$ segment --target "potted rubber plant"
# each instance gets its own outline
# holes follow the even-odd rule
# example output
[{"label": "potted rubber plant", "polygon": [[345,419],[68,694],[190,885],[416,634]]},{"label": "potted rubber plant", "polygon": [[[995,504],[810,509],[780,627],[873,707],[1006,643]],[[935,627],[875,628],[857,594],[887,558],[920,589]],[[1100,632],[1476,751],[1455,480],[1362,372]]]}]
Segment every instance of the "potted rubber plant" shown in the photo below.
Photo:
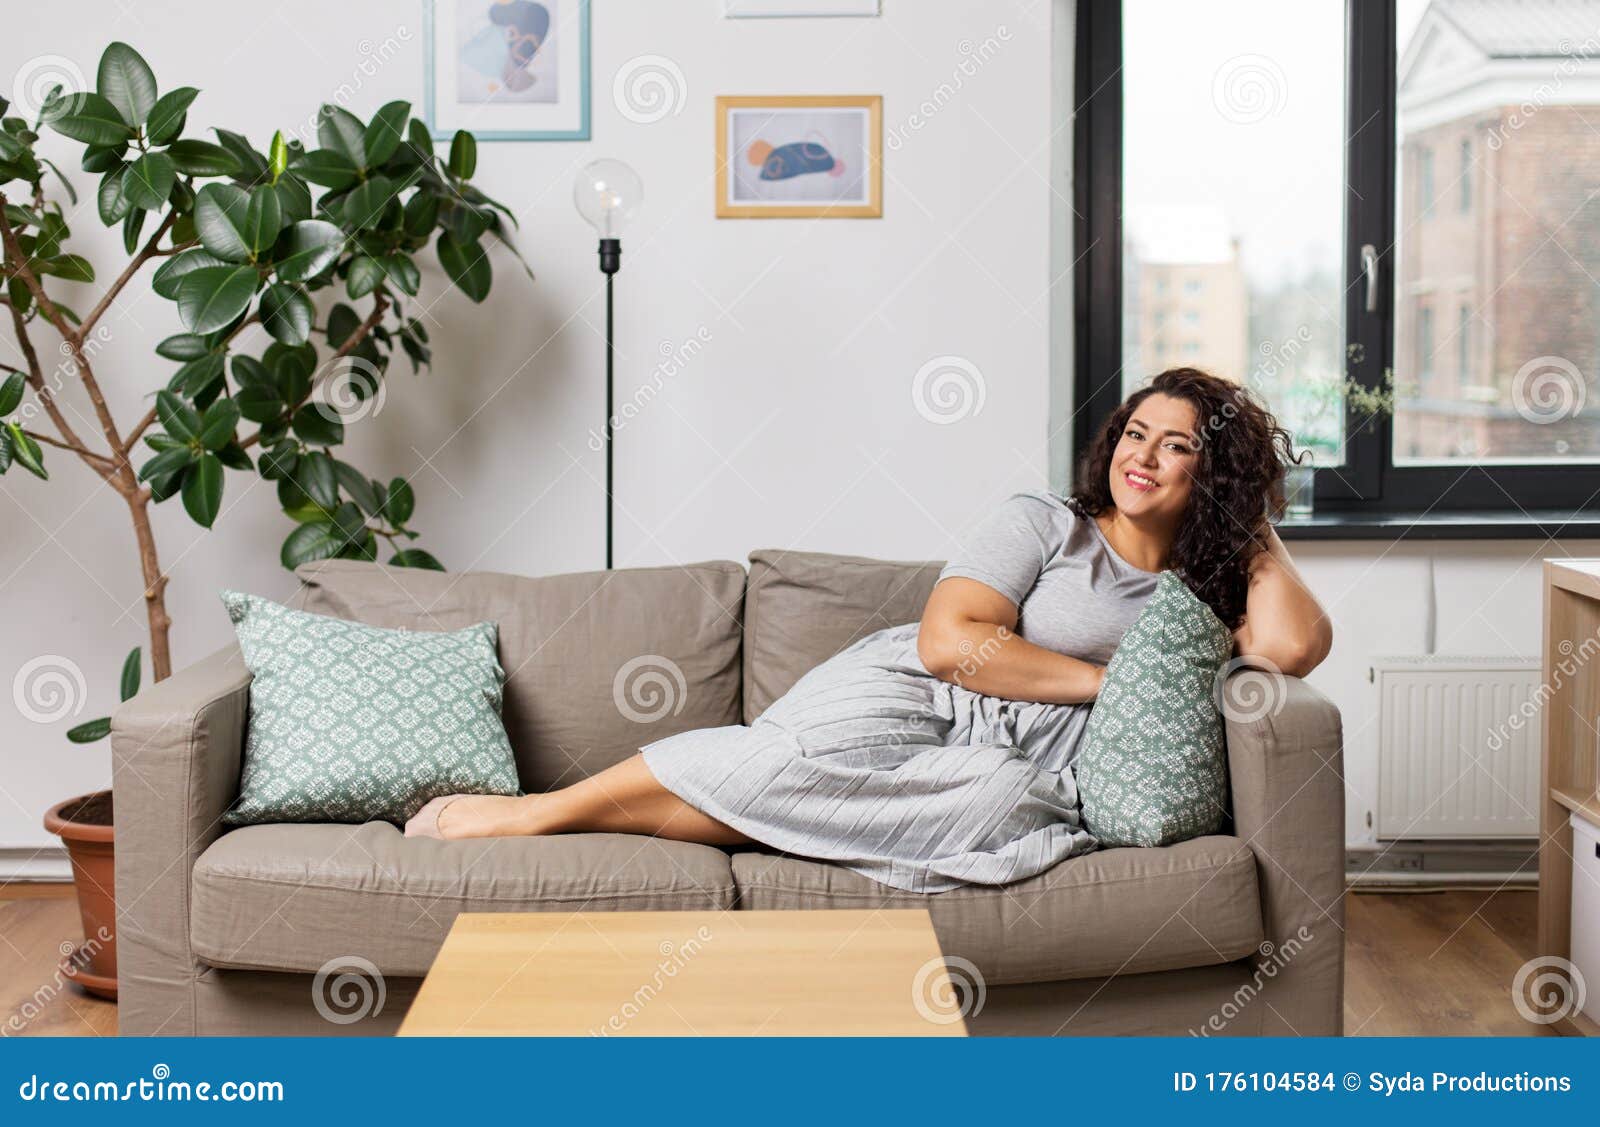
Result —
[{"label": "potted rubber plant", "polygon": [[[143,589],[146,637],[123,664],[123,698],[137,691],[144,659],[157,682],[173,671],[164,573],[150,508],[175,499],[194,522],[209,529],[218,518],[230,474],[270,481],[290,527],[277,550],[284,567],[332,557],[383,561],[396,566],[441,568],[438,558],[413,543],[414,491],[406,479],[376,480],[339,455],[348,425],[382,395],[389,361],[402,352],[415,371],[431,362],[428,332],[412,310],[422,281],[418,258],[431,244],[451,283],[475,303],[488,296],[493,276],[485,242],[507,239],[515,217],[473,185],[477,147],[470,133],[456,132],[444,160],[407,102],[390,102],[364,121],[341,106],[324,105],[315,117],[315,147],[278,133],[263,152],[240,133],[216,127],[209,138],[188,127],[199,90],[182,86],[161,90],[148,63],[127,43],[111,43],[99,61],[94,91],[54,88],[33,108],[0,101],[0,240],[3,244],[3,321],[13,333],[15,365],[0,361],[0,473],[22,471],[44,481],[57,461],[77,462],[124,502]],[[173,303],[181,329],[154,347],[170,370],[139,417],[117,418],[101,391],[102,374],[121,368],[126,379],[152,366],[114,353],[101,321],[126,288],[146,274],[155,293]],[[114,925],[111,903],[112,805],[107,791],[59,804],[46,820],[72,854],[87,936]],[[82,145],[80,168],[95,179],[94,206],[103,224],[120,228],[126,260],[97,294],[95,266],[68,248],[76,189],[37,146],[46,129]],[[102,994],[114,991],[115,943],[85,944],[85,960],[69,956],[63,969]],[[111,721],[102,717],[71,729],[70,738],[82,744],[107,737]],[[75,382],[87,401],[88,426],[57,395]]]}]

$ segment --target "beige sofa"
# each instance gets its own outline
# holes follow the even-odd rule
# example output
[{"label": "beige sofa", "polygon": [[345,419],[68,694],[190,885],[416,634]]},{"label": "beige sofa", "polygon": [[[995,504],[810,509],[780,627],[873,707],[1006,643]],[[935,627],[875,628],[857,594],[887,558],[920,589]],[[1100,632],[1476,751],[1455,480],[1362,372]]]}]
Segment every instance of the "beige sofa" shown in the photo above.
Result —
[{"label": "beige sofa", "polygon": [[[905,894],[830,864],[792,857],[609,834],[449,842],[405,838],[394,825],[258,825],[226,831],[218,819],[237,792],[250,677],[231,647],[140,693],[113,717],[121,1030],[125,1034],[376,1034],[394,1030],[459,911],[699,909],[820,909],[927,906],[946,957],[968,959],[986,983],[982,1007],[967,1018],[973,1034],[1339,1034],[1342,1030],[1343,785],[1340,716],[1327,700],[1296,679],[1261,717],[1227,725],[1233,815],[1230,832],[1160,849],[1091,852],[1008,888],[970,887],[935,895]],[[494,619],[507,678],[504,715],[525,789],[545,790],[588,775],[675,731],[750,721],[805,672],[862,634],[918,618],[941,565],[762,550],[746,569],[733,561],[534,578],[410,571],[340,560],[302,566],[297,606],[379,625],[441,630]],[[350,1024],[328,1022],[313,1001],[313,976],[331,960],[353,956],[370,961],[385,978],[383,1010]],[[668,659],[684,674],[674,707],[649,723],[628,718],[616,701],[618,670],[646,654]]]}]

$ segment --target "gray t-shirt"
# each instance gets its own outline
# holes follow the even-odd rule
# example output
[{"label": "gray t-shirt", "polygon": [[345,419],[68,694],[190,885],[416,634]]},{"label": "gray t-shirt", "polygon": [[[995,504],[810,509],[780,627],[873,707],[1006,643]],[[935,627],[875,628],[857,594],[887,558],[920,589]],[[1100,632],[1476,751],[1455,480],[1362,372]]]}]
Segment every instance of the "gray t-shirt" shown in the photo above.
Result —
[{"label": "gray t-shirt", "polygon": [[965,577],[988,585],[1019,606],[1017,632],[1029,643],[1100,665],[1107,662],[1155,589],[1157,574],[1137,569],[1116,554],[1093,519],[1078,518],[1056,494],[1041,490],[1015,493],[986,518],[941,571],[939,578]]}]

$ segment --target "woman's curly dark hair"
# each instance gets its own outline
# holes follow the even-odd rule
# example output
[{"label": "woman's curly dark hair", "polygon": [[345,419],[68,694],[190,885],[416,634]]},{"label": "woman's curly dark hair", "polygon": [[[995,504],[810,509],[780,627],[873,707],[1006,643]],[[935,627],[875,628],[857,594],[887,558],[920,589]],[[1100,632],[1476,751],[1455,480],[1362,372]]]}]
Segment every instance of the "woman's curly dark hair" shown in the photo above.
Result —
[{"label": "woman's curly dark hair", "polygon": [[1115,509],[1110,490],[1111,461],[1116,447],[1134,411],[1148,396],[1158,393],[1190,403],[1196,414],[1199,457],[1188,508],[1171,547],[1168,565],[1230,630],[1238,627],[1244,615],[1250,565],[1266,544],[1267,522],[1281,514],[1284,506],[1283,481],[1286,465],[1298,462],[1289,433],[1247,388],[1198,369],[1184,367],[1163,371],[1148,385],[1132,394],[1107,420],[1081,462],[1075,491],[1066,500],[1079,517],[1090,518]]}]

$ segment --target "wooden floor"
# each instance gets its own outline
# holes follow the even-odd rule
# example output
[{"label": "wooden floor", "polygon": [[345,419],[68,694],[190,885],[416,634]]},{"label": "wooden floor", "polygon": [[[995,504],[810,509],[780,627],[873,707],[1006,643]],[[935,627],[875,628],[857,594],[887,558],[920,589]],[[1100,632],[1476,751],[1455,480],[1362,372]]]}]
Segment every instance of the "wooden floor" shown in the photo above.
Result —
[{"label": "wooden floor", "polygon": [[[1538,1035],[1548,1031],[1523,1021],[1512,1004],[1510,985],[1519,967],[1535,953],[1536,893],[1518,890],[1493,893],[1460,891],[1396,894],[1353,893],[1347,896],[1346,1032],[1350,1035]],[[62,943],[79,937],[80,927],[70,885],[0,885],[0,1035],[113,1035],[116,1030],[116,1006],[87,996],[59,978],[55,970]]]}]

